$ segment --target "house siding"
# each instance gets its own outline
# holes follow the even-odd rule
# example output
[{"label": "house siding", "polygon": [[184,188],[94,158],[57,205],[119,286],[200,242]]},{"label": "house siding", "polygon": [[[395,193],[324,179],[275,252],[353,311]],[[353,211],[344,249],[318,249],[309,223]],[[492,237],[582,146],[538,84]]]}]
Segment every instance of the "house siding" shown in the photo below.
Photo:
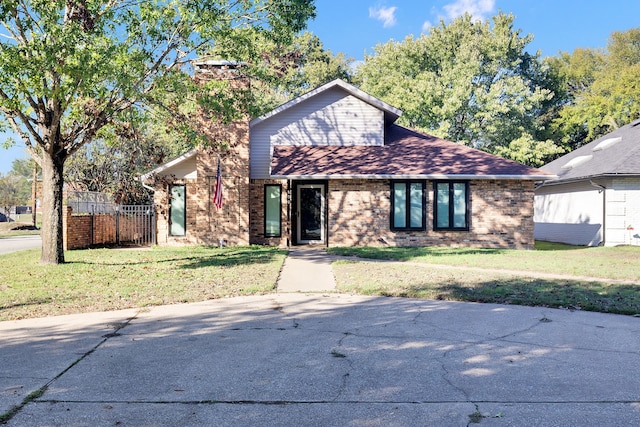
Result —
[{"label": "house siding", "polygon": [[595,246],[640,245],[640,178],[603,178],[594,180],[594,183],[605,188],[597,188],[588,181],[584,181],[539,187],[536,191],[535,202],[535,239],[576,245]]},{"label": "house siding", "polygon": [[534,235],[537,240],[566,243],[576,245],[596,246],[601,244],[603,240],[604,208],[604,202],[606,195],[603,191],[587,182],[578,182],[539,188],[536,192],[534,206],[535,213],[534,218],[535,226]]},{"label": "house siding", "polygon": [[252,126],[250,139],[251,151],[251,179],[268,179],[270,175],[271,148],[275,145],[318,145],[322,146],[333,145],[345,146],[360,145],[384,145],[384,122],[383,111],[351,95],[339,88],[332,88],[289,109],[287,113],[273,116]]},{"label": "house siding", "polygon": [[533,181],[515,181],[479,180],[470,182],[470,227],[468,231],[433,231],[433,181],[426,181],[427,197],[426,203],[427,227],[425,231],[391,231],[390,226],[390,182],[386,180],[330,180],[328,196],[329,209],[328,214],[329,246],[461,246],[530,249],[534,247],[533,228]]},{"label": "house siding", "polygon": [[640,245],[640,178],[622,178],[612,180],[610,185],[607,186],[606,207],[606,239],[605,246],[632,245]]}]

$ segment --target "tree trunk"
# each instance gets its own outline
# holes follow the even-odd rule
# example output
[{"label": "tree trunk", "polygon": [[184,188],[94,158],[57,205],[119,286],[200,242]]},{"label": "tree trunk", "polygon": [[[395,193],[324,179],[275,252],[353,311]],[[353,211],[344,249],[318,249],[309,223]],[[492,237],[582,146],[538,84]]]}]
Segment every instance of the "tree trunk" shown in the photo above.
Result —
[{"label": "tree trunk", "polygon": [[50,153],[42,149],[42,169],[43,177],[42,200],[42,250],[40,264],[59,264],[64,263],[63,228],[63,176],[64,158],[58,158]]}]

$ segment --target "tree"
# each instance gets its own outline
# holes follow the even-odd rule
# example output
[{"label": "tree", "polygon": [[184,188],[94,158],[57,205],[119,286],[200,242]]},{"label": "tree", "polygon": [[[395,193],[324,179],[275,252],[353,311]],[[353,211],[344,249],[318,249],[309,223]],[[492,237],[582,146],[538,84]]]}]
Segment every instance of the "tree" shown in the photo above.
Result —
[{"label": "tree", "polygon": [[[330,50],[324,49],[323,44],[317,36],[309,32],[305,32],[295,36],[291,42],[283,43],[264,38],[260,40],[262,60],[254,64],[250,69],[245,71],[251,78],[251,116],[258,116],[272,110],[279,105],[337,78],[350,82],[352,78],[351,60],[342,53],[333,54]],[[223,55],[215,51],[211,54],[219,57]]]},{"label": "tree", "polygon": [[454,141],[492,152],[526,163],[537,166],[562,149],[551,141],[537,139],[542,130],[537,119],[555,94],[544,85],[550,82],[546,71],[536,55],[530,55],[524,49],[533,36],[521,36],[520,31],[513,28],[514,16],[500,13],[490,21],[478,22],[467,14],[447,24],[443,23],[417,38],[410,36],[399,42],[392,41],[375,47],[373,55],[367,55],[356,76],[364,90],[402,109],[403,113],[399,123]]},{"label": "tree", "polygon": [[566,102],[553,122],[557,133],[569,150],[575,149],[585,142],[592,140],[640,117],[640,27],[623,32],[615,32],[611,34],[606,50],[592,49],[577,49],[572,53],[561,53],[559,57],[550,59],[549,64],[561,78],[568,96]]},{"label": "tree", "polygon": [[[194,86],[184,82],[184,69],[195,56],[211,50],[214,44],[241,46],[247,51],[258,52],[253,47],[254,35],[263,34],[275,40],[286,40],[291,33],[300,31],[315,11],[312,0],[193,1],[173,0],[158,1],[150,0],[7,0],[0,3],[0,18],[3,28],[0,37],[0,114],[24,142],[43,170],[43,210],[41,263],[64,263],[62,227],[62,192],[65,161],[83,146],[117,125],[124,126],[136,117],[145,115],[141,107],[162,97],[157,94],[168,89],[195,90]],[[228,105],[209,101],[205,107],[215,109],[222,117],[230,113],[225,110]]]},{"label": "tree", "polygon": [[8,174],[4,176],[0,173],[0,206],[6,215],[9,215],[11,207],[14,206],[19,205],[21,201],[20,194],[20,179],[14,175]]},{"label": "tree", "polygon": [[6,176],[14,178],[17,192],[17,199],[15,205],[28,205],[31,198],[31,193],[34,165],[34,161],[26,158],[22,159],[15,159],[12,163],[12,169]]}]

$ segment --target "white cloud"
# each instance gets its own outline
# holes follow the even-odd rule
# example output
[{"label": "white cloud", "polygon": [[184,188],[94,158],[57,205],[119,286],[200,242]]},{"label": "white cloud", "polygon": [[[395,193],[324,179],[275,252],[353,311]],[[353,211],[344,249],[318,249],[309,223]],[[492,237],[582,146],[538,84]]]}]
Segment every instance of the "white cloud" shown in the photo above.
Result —
[{"label": "white cloud", "polygon": [[370,17],[383,22],[383,27],[386,28],[394,26],[396,23],[395,12],[398,7],[381,7],[369,7],[369,17]]},{"label": "white cloud", "polygon": [[[495,5],[495,0],[454,0],[454,1],[445,5],[439,10],[435,8],[432,8],[431,15],[436,16],[438,22],[442,21],[447,22],[455,19],[467,13],[471,15],[472,19],[481,21],[486,19],[489,15],[494,13]],[[434,25],[432,20],[426,20],[422,26],[422,32],[427,33]]]},{"label": "white cloud", "polygon": [[443,6],[445,13],[445,18],[452,20],[467,13],[472,16],[476,20],[482,20],[486,19],[487,15],[493,12],[495,5],[495,0],[457,0],[452,3]]}]

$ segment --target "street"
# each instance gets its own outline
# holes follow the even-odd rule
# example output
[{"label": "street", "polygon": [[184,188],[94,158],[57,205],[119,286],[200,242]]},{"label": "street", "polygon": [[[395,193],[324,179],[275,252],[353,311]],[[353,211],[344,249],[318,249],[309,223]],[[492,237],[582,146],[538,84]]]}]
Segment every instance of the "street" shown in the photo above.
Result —
[{"label": "street", "polygon": [[38,235],[26,235],[24,236],[19,236],[4,238],[0,238],[0,255],[13,252],[41,247],[41,237]]}]

